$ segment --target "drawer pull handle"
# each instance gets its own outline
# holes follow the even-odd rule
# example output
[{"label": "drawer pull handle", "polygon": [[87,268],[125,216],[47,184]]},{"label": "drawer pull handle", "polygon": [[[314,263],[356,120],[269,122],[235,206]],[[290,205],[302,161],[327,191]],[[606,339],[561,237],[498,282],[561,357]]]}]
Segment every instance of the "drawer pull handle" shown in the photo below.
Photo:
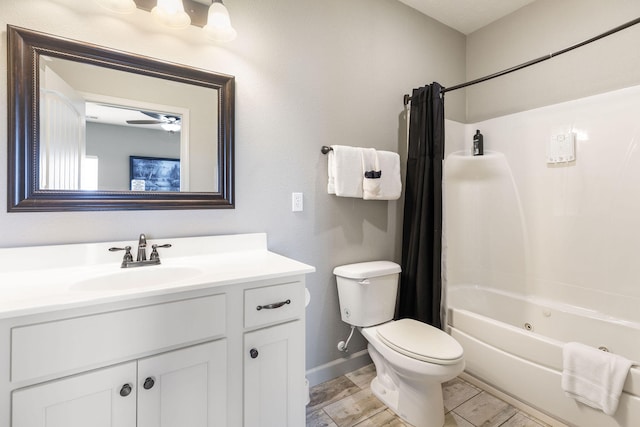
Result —
[{"label": "drawer pull handle", "polygon": [[129,383],[123,385],[119,393],[121,395],[119,396],[125,397],[129,395],[131,393],[132,389],[131,384],[127,384]]},{"label": "drawer pull handle", "polygon": [[250,357],[253,359],[257,358],[259,354],[258,350],[254,348],[253,347],[250,351]]},{"label": "drawer pull handle", "polygon": [[255,309],[259,311],[263,309],[275,309],[291,303],[291,302],[290,298],[285,301],[264,305],[258,305]]},{"label": "drawer pull handle", "polygon": [[147,390],[151,389],[154,386],[155,382],[153,378],[151,377],[147,377],[149,378],[146,378],[143,384],[143,388]]}]

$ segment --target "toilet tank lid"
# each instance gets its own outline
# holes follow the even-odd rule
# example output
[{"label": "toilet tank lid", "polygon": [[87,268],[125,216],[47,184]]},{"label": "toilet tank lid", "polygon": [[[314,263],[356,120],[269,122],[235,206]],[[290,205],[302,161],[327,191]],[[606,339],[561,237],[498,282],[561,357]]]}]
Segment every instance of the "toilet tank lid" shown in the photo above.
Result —
[{"label": "toilet tank lid", "polygon": [[333,271],[334,275],[346,278],[355,279],[363,279],[387,275],[401,273],[401,266],[391,261],[371,261],[369,262],[356,263],[335,267]]}]

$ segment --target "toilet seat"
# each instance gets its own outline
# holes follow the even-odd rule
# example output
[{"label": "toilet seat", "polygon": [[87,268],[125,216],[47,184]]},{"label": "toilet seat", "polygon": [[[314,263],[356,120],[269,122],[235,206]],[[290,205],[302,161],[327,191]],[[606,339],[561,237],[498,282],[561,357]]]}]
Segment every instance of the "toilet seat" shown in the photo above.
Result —
[{"label": "toilet seat", "polygon": [[441,330],[427,324],[411,319],[400,319],[376,327],[377,337],[386,345],[396,351],[411,358],[435,364],[446,365],[458,363],[463,357],[463,348],[455,339]]}]

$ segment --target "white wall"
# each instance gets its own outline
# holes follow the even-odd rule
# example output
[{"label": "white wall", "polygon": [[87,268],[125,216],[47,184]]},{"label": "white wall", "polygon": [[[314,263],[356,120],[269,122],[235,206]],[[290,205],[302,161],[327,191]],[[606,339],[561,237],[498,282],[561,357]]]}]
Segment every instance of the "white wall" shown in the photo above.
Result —
[{"label": "white wall", "polygon": [[[43,244],[135,239],[142,231],[152,238],[257,232],[268,232],[270,249],[315,266],[318,271],[307,278],[313,301],[307,311],[307,369],[341,358],[335,344],[346,337],[349,329],[340,320],[332,268],[337,265],[366,260],[399,258],[400,214],[401,202],[383,202],[336,198],[326,194],[326,157],[320,153],[320,146],[338,143],[401,151],[405,145],[402,96],[413,88],[435,81],[447,86],[464,80],[465,36],[393,0],[225,0],[239,37],[225,47],[207,43],[197,27],[174,32],[158,27],[149,13],[140,10],[129,16],[110,15],[90,0],[0,0],[0,28],[5,28],[6,23],[236,76],[236,210],[217,210],[114,212],[14,213],[0,212],[0,247]],[[0,169],[6,166],[7,120],[6,103],[0,103]],[[447,97],[447,118],[464,122],[464,99],[460,94]],[[0,68],[0,98],[6,98],[6,33],[3,29]],[[304,213],[291,213],[291,196],[291,192],[304,192]],[[0,173],[0,200],[6,200],[6,173]],[[356,339],[351,346],[353,353],[364,348],[362,339]]]}]

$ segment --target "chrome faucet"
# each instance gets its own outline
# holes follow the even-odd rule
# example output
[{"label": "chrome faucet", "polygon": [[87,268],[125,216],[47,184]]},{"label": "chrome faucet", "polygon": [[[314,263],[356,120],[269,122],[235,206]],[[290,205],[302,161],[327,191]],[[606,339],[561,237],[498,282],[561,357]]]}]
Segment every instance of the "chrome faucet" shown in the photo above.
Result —
[{"label": "chrome faucet", "polygon": [[141,261],[146,261],[146,238],[145,234],[140,234],[138,244],[137,257],[136,261],[140,262]]},{"label": "chrome faucet", "polygon": [[151,255],[147,261],[146,250],[147,243],[145,234],[140,234],[138,243],[137,256],[136,261],[133,261],[133,257],[131,253],[132,246],[126,246],[122,248],[115,247],[109,248],[109,251],[125,251],[125,253],[121,264],[121,268],[137,267],[140,266],[157,265],[161,263],[157,248],[170,248],[172,244],[165,244],[161,245],[153,244]]}]

